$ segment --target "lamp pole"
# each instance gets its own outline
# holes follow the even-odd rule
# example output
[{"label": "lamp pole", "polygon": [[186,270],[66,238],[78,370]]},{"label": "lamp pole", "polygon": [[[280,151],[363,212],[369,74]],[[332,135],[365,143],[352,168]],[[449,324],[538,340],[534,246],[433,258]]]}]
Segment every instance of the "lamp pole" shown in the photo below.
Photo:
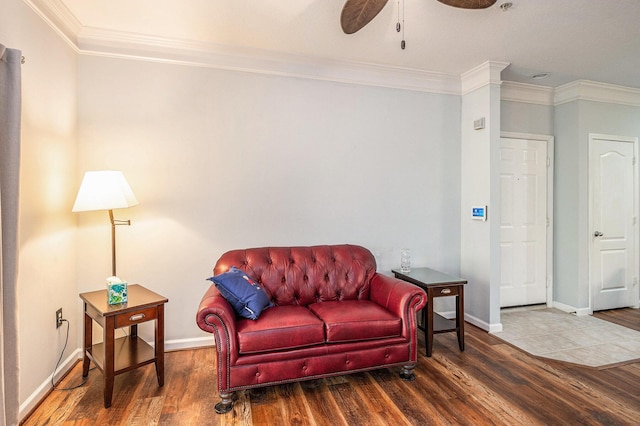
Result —
[{"label": "lamp pole", "polygon": [[109,209],[108,211],[111,224],[111,237],[112,259],[112,276],[116,276],[116,225],[131,225],[131,220],[118,220],[114,219],[113,210]]}]

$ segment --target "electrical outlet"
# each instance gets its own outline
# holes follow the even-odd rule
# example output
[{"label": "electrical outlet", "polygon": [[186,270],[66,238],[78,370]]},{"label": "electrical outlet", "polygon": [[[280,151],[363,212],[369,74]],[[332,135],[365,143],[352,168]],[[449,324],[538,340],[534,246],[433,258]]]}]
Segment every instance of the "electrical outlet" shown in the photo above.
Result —
[{"label": "electrical outlet", "polygon": [[62,325],[63,319],[62,312],[62,308],[59,308],[56,312],[56,328],[58,328]]}]

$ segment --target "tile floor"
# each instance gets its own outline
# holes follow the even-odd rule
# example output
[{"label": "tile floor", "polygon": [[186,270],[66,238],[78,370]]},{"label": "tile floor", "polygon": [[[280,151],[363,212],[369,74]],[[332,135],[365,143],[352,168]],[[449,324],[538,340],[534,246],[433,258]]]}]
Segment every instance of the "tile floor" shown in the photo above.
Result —
[{"label": "tile floor", "polygon": [[547,308],[536,308],[532,309],[506,309],[501,311],[501,320],[504,330],[493,334],[497,337],[533,355],[599,368],[618,364],[640,358],[640,332],[589,316],[578,316],[555,309]]}]

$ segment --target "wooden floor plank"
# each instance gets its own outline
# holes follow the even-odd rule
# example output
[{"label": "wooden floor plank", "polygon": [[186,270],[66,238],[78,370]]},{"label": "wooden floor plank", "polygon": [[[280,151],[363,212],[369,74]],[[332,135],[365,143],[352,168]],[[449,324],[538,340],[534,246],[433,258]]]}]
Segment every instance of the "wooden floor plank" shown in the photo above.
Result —
[{"label": "wooden floor plank", "polygon": [[[433,357],[426,358],[422,335],[415,381],[405,381],[399,378],[399,367],[238,392],[233,411],[222,415],[215,414],[213,406],[218,400],[215,369],[215,348],[207,348],[169,352],[165,355],[165,386],[158,387],[154,366],[150,365],[116,376],[112,408],[103,408],[102,377],[99,370],[92,370],[85,385],[71,391],[53,390],[24,422],[24,426],[57,425],[81,426],[90,425],[262,425],[285,424],[328,426],[339,425],[449,425],[454,424],[485,425],[602,424],[633,425],[640,419],[640,361],[599,369],[534,357],[469,324],[466,328],[465,351],[460,353],[454,333],[435,335]],[[595,313],[597,317],[640,331],[640,311],[632,308]],[[78,362],[58,386],[63,387],[81,383],[82,364]]]},{"label": "wooden floor plank", "polygon": [[300,386],[303,396],[307,402],[312,416],[317,426],[347,426],[348,424],[328,387],[327,380],[316,380],[301,382]]},{"label": "wooden floor plank", "polygon": [[409,425],[410,423],[405,417],[403,413],[393,404],[384,390],[379,383],[374,380],[370,374],[359,374],[350,376],[352,380],[354,388],[361,400],[367,405],[367,409],[375,414],[382,424]]}]

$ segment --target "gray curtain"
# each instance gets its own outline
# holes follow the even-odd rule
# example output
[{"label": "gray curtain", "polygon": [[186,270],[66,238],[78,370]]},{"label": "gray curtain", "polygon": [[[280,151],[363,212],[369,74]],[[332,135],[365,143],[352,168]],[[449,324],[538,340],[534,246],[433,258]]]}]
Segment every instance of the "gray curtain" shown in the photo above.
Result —
[{"label": "gray curtain", "polygon": [[19,416],[18,367],[17,285],[18,235],[18,202],[20,146],[21,88],[21,51],[7,48],[0,43],[0,222],[0,324],[2,332],[0,336],[0,425],[17,425]]}]

